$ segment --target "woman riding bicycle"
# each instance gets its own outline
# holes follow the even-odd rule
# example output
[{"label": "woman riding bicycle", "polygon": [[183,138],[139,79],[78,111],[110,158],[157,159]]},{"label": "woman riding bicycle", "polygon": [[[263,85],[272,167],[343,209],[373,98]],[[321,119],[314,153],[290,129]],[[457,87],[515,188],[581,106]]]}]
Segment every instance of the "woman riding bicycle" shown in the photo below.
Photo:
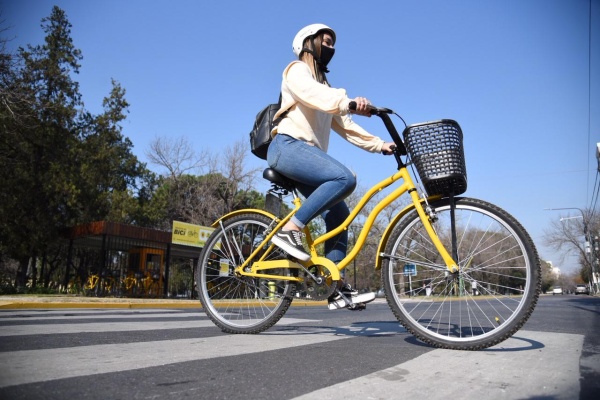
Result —
[{"label": "woman riding bicycle", "polygon": [[[295,182],[297,188],[306,199],[295,215],[272,239],[273,243],[292,256],[302,261],[306,261],[311,258],[302,245],[301,231],[311,220],[320,215],[324,218],[327,232],[336,228],[349,216],[349,210],[344,200],[356,187],[356,177],[349,169],[327,154],[331,128],[350,143],[370,152],[392,154],[393,144],[369,133],[351,120],[349,113],[370,116],[369,101],[363,97],[349,98],[344,89],[331,88],[326,78],[327,66],[334,54],[335,32],[324,24],[313,24],[300,29],[293,41],[293,51],[298,58],[284,69],[281,87],[282,101],[281,108],[275,118],[285,115],[273,133],[274,138],[269,147],[267,160],[270,167]],[[346,256],[348,236],[347,230],[325,242],[325,256],[336,264]],[[354,303],[365,303],[374,300],[374,294],[359,295],[346,284],[339,290]],[[343,308],[347,304],[337,292],[329,301],[329,309]],[[356,102],[356,111],[351,111],[349,107],[351,101]]]}]

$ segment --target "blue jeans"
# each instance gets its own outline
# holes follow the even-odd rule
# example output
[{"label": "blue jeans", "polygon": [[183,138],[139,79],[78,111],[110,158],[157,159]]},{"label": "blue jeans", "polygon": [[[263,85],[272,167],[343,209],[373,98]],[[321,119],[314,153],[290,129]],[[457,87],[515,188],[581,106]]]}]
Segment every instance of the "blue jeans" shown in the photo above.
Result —
[{"label": "blue jeans", "polygon": [[[302,205],[292,219],[295,224],[302,228],[318,215],[322,216],[325,222],[327,232],[336,228],[349,216],[349,209],[343,200],[356,188],[356,179],[353,173],[346,167],[317,147],[309,145],[305,142],[280,133],[273,140],[269,147],[267,161],[270,167],[294,181],[299,192],[306,198]],[[346,254],[348,238],[347,230],[325,242],[325,256],[330,260],[336,263],[342,260]]]}]

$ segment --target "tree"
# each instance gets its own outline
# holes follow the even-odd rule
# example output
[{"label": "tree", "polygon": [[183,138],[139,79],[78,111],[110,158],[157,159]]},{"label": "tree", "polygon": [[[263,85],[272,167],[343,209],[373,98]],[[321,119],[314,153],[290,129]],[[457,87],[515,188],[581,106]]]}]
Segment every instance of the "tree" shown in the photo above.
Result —
[{"label": "tree", "polygon": [[541,263],[541,267],[542,292],[545,293],[550,290],[554,285],[557,279],[557,277],[553,270],[551,263],[542,261]]},{"label": "tree", "polygon": [[555,250],[563,252],[563,256],[558,262],[562,263],[567,256],[575,255],[579,258],[581,266],[580,273],[581,278],[586,282],[590,282],[591,278],[592,264],[585,245],[591,233],[600,231],[600,216],[592,210],[584,209],[581,215],[552,220],[549,228],[544,231],[544,243]]},{"label": "tree", "polygon": [[125,120],[129,105],[125,98],[125,90],[113,79],[110,96],[103,99],[104,113],[98,116],[94,116],[86,113],[80,126],[81,138],[78,149],[79,160],[74,177],[77,183],[79,190],[77,223],[82,223],[105,219],[116,222],[129,223],[134,222],[137,210],[140,205],[136,196],[138,192],[146,182],[151,181],[150,172],[132,153],[132,144],[130,140],[122,135],[121,121]]},{"label": "tree", "polygon": [[247,155],[249,151],[247,142],[238,141],[225,150],[221,158],[211,157],[206,151],[196,152],[185,138],[168,139],[159,137],[154,139],[146,153],[149,160],[154,164],[162,168],[166,172],[160,175],[158,187],[152,198],[152,208],[162,215],[162,220],[157,227],[169,229],[174,219],[201,225],[209,225],[224,214],[237,209],[264,205],[264,197],[253,190],[253,181],[258,169],[248,169],[245,165]]},{"label": "tree", "polygon": [[22,113],[28,113],[33,103],[25,96],[19,85],[16,74],[17,66],[17,57],[13,54],[9,53],[6,46],[10,40],[4,36],[8,33],[8,28],[3,27],[5,21],[0,19],[0,123],[3,131],[6,135],[3,135],[4,140],[8,137],[9,133],[14,131],[16,122],[24,120]]},{"label": "tree", "polygon": [[201,171],[212,163],[209,153],[205,151],[198,152],[193,149],[191,143],[184,137],[171,138],[161,137],[156,137],[150,144],[149,148],[146,152],[147,157],[151,163],[163,168],[168,172],[162,175],[176,180],[181,176],[188,173]]},{"label": "tree", "polygon": [[77,107],[82,105],[77,83],[72,80],[71,76],[78,73],[81,52],[74,48],[70,35],[70,25],[63,11],[54,6],[50,17],[42,19],[42,27],[46,34],[44,45],[19,49],[18,56],[22,64],[14,76],[13,85],[21,94],[21,104],[5,102],[2,111],[6,134],[0,145],[3,169],[2,174],[2,215],[5,222],[2,227],[1,241],[8,254],[19,261],[19,271],[17,275],[17,286],[24,286],[29,258],[43,253],[45,248],[58,238],[60,230],[71,218],[71,206],[75,203],[76,189],[66,177],[72,172],[70,166],[77,141],[77,133],[74,129]]},{"label": "tree", "polygon": [[25,287],[28,267],[37,268],[37,257],[56,266],[62,252],[61,234],[65,228],[97,219],[111,219],[124,222],[141,215],[139,211],[147,201],[148,190],[144,185],[153,183],[152,176],[131,153],[132,143],[121,135],[120,123],[124,120],[128,105],[124,97],[125,91],[114,80],[111,93],[104,101],[104,114],[95,117],[84,110],[78,83],[73,79],[80,69],[81,51],[75,48],[70,33],[71,26],[63,10],[54,6],[49,17],[42,19],[42,28],[46,34],[44,45],[20,47],[15,55],[7,54],[4,46],[0,46],[0,78],[2,85],[0,92],[0,125],[2,132],[0,143],[0,217],[3,222],[0,226],[0,251],[7,256],[18,261],[16,287]]},{"label": "tree", "polygon": [[223,213],[232,211],[241,208],[247,204],[247,194],[253,190],[255,176],[262,169],[256,168],[247,169],[246,164],[247,155],[250,154],[248,141],[241,140],[234,143],[225,150],[224,156],[220,161],[220,171],[227,180],[219,185],[219,196],[222,200],[224,204],[224,208]]}]

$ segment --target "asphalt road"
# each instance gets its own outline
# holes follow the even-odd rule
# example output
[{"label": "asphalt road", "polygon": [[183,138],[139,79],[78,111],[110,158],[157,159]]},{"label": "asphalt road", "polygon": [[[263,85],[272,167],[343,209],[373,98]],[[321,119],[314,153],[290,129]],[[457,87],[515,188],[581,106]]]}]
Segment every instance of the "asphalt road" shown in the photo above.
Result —
[{"label": "asphalt road", "polygon": [[339,399],[451,398],[470,399],[596,399],[600,390],[600,299],[585,296],[542,296],[530,321],[512,338],[497,346],[483,351],[471,352],[433,349],[417,341],[397,323],[387,305],[381,302],[371,304],[362,312],[330,311],[323,307],[292,307],[276,326],[259,335],[226,335],[216,328],[198,308],[132,309],[97,308],[81,309],[0,309],[0,399],[56,399],[75,398],[98,399]]}]

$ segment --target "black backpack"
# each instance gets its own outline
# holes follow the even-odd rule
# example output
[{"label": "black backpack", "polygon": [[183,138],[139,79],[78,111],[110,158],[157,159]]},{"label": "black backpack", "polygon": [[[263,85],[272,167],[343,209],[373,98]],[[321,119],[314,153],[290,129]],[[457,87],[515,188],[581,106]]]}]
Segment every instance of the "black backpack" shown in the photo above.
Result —
[{"label": "black backpack", "polygon": [[270,104],[257,114],[253,129],[250,133],[250,141],[252,154],[266,161],[268,148],[271,141],[272,141],[271,132],[275,126],[277,126],[284,117],[287,112],[282,114],[274,121],[274,117],[281,107],[281,94],[280,94],[278,103],[274,104]]}]

